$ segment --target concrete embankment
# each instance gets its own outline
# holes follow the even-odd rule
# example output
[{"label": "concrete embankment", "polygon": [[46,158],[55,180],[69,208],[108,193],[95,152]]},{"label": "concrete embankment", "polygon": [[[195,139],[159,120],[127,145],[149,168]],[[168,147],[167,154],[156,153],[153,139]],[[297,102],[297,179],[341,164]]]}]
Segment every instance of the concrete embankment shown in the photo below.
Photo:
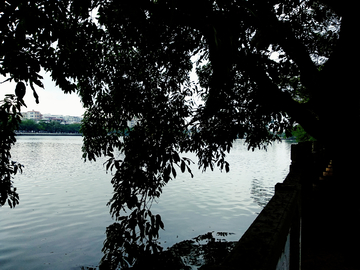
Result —
[{"label": "concrete embankment", "polygon": [[266,206],[236,245],[234,249],[220,265],[205,266],[200,270],[228,270],[232,269],[261,270],[351,270],[360,269],[360,264],[358,260],[360,236],[359,223],[358,190],[352,190],[348,180],[336,171],[337,162],[329,158],[328,154],[315,145],[305,143],[297,145],[292,145],[291,156],[292,161],[289,173],[283,183],[276,185],[275,194]]},{"label": "concrete embankment", "polygon": [[17,135],[15,136],[82,136],[82,134],[80,133],[44,133],[28,132],[20,132],[15,134]]}]

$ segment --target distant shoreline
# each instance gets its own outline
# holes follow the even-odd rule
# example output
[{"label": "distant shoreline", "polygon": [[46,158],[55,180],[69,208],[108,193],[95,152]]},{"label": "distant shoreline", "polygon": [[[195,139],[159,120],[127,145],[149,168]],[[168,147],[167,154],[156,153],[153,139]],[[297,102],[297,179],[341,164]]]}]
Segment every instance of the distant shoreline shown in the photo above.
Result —
[{"label": "distant shoreline", "polygon": [[82,136],[82,133],[47,133],[29,132],[20,132],[15,134],[17,135],[15,136]]}]

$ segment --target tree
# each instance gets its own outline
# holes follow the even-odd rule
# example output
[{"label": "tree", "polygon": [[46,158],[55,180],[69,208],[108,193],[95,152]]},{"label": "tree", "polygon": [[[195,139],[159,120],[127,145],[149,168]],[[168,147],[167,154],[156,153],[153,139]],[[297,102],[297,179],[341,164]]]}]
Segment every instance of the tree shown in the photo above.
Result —
[{"label": "tree", "polygon": [[[101,155],[109,157],[105,167],[113,172],[114,195],[110,202],[110,210],[117,222],[107,229],[108,238],[104,246],[104,263],[126,267],[136,261],[135,255],[158,252],[160,248],[157,244],[158,230],[164,226],[160,216],[149,211],[152,200],[160,196],[163,186],[179,172],[191,172],[188,166],[192,161],[183,156],[186,151],[197,153],[199,167],[205,169],[217,167],[228,172],[229,166],[225,159],[235,137],[245,137],[250,149],[263,146],[279,138],[283,131],[290,131],[295,122],[300,124],[310,135],[323,142],[338,159],[338,170],[344,173],[344,179],[354,179],[350,169],[356,162],[349,146],[339,142],[335,128],[354,129],[359,121],[359,91],[355,90],[358,67],[353,65],[359,61],[355,31],[358,25],[355,9],[350,1],[317,0],[292,1],[198,0],[197,5],[187,0],[80,1],[37,1],[25,2],[19,1],[5,2],[0,23],[3,34],[1,45],[1,74],[17,81],[26,81],[34,90],[34,84],[41,87],[40,67],[51,73],[53,79],[66,92],[77,92],[81,97],[86,110],[82,127],[84,138],[84,159],[94,160]],[[123,140],[119,130],[127,130],[127,121],[135,117],[140,120]],[[189,75],[193,67],[194,56],[200,84],[192,82]],[[88,12],[95,9],[99,12],[95,21]],[[117,148],[125,156],[119,157],[114,154]],[[204,103],[196,104],[195,94]]]},{"label": "tree", "polygon": [[58,121],[44,122],[46,121],[39,121],[37,124],[35,120],[29,119],[23,119],[19,125],[18,130],[23,131],[37,132],[40,131],[52,133],[56,132],[61,133],[79,133],[81,125],[79,123],[67,124],[64,125],[59,123]]},{"label": "tree", "polygon": [[292,136],[295,137],[296,141],[298,142],[315,141],[315,139],[308,134],[300,125],[298,125],[294,127],[291,133]]},{"label": "tree", "polygon": [[39,125],[32,119],[23,119],[20,124],[18,129],[21,131],[35,131],[35,132],[39,130]]},{"label": "tree", "polygon": [[63,132],[70,133],[79,133],[80,129],[80,127],[81,125],[77,123],[72,123],[74,124],[70,124],[63,126]]},{"label": "tree", "polygon": [[18,171],[22,172],[22,165],[16,162],[11,160],[11,155],[10,151],[13,144],[14,145],[16,141],[15,136],[15,131],[18,127],[21,120],[21,114],[17,111],[20,111],[20,104],[17,99],[14,95],[6,95],[4,99],[0,103],[0,206],[2,206],[6,203],[8,203],[10,207],[15,207],[19,202],[19,196],[16,191],[16,187],[13,186],[12,178]]}]

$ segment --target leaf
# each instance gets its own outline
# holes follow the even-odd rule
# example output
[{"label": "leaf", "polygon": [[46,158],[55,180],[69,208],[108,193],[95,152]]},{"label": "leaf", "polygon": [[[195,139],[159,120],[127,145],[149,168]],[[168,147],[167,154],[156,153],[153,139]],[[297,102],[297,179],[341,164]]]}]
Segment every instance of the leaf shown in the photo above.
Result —
[{"label": "leaf", "polygon": [[108,159],[107,161],[105,161],[103,165],[107,164],[106,165],[105,168],[106,166],[106,171],[108,171],[112,163],[113,159],[114,158],[112,158]]},{"label": "leaf", "polygon": [[120,164],[121,160],[115,160],[114,163],[116,169],[119,170],[120,168]]},{"label": "leaf", "polygon": [[186,157],[181,158],[186,161],[188,164],[189,165],[191,164],[189,163],[195,164],[195,162],[194,162],[190,159]]},{"label": "leaf", "polygon": [[186,164],[185,163],[183,159],[181,162],[181,170],[183,174],[185,171]]},{"label": "leaf", "polygon": [[175,168],[172,166],[171,167],[173,176],[175,179],[177,174]]},{"label": "leaf", "polygon": [[164,225],[161,219],[161,217],[158,213],[158,215],[156,215],[156,223],[159,224],[160,228],[164,230]]},{"label": "leaf", "polygon": [[229,172],[230,168],[229,167],[229,163],[225,161],[225,171],[228,172]]},{"label": "leaf", "polygon": [[176,163],[180,162],[180,158],[179,154],[175,152],[172,156],[173,160],[174,158],[175,163]]},{"label": "leaf", "polygon": [[166,176],[169,176],[171,172],[171,165],[169,164],[164,170],[163,174]]},{"label": "leaf", "polygon": [[39,99],[38,95],[34,89],[33,91],[33,95],[37,104],[39,104]]},{"label": "leaf", "polygon": [[155,216],[151,216],[151,226],[154,227],[155,225]]},{"label": "leaf", "polygon": [[193,179],[194,176],[189,166],[187,166],[187,169]]},{"label": "leaf", "polygon": [[[41,88],[44,88],[44,86],[42,82],[40,80],[36,79],[35,81],[34,79],[34,83]],[[38,76],[42,79],[44,77],[40,76]]]},{"label": "leaf", "polygon": [[10,199],[8,199],[8,203],[11,209],[12,207],[13,209],[13,205]]},{"label": "leaf", "polygon": [[8,81],[10,81],[14,78],[9,78],[5,80],[6,81],[0,82],[0,84],[4,83]]}]

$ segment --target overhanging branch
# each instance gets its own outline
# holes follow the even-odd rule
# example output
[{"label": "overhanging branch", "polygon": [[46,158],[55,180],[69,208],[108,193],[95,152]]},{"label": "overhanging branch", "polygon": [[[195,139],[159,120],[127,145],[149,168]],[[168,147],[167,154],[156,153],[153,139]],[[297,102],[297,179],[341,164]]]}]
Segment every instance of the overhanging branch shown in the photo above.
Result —
[{"label": "overhanging branch", "polygon": [[257,63],[254,56],[249,56],[243,55],[239,57],[237,65],[253,80],[257,83],[258,87],[257,101],[262,105],[267,107],[274,112],[286,112],[293,120],[302,125],[305,130],[314,137],[321,137],[321,129],[317,117],[306,104],[301,104],[294,100],[289,93],[282,91],[277,84],[274,83],[266,73],[266,69],[255,63]]}]

